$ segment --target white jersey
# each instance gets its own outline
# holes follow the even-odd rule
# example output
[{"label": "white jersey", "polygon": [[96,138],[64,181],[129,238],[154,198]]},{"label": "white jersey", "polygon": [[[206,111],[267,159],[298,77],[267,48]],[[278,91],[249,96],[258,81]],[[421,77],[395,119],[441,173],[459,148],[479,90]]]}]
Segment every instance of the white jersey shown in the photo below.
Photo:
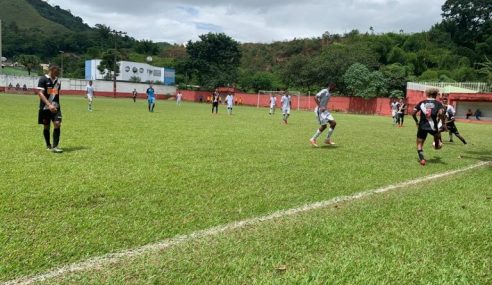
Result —
[{"label": "white jersey", "polygon": [[399,103],[398,102],[395,102],[391,103],[391,109],[395,111],[398,111],[399,107]]},{"label": "white jersey", "polygon": [[319,108],[323,109],[327,109],[328,103],[331,97],[331,94],[328,88],[324,88],[326,89],[323,89],[315,95],[317,99],[319,102]]},{"label": "white jersey", "polygon": [[456,112],[453,106],[452,105],[448,105],[446,111],[446,117],[450,120],[454,120],[455,118]]},{"label": "white jersey", "polygon": [[181,101],[182,99],[182,94],[180,93],[178,93],[176,99],[177,97],[177,101]]},{"label": "white jersey", "polygon": [[227,95],[226,100],[227,106],[229,107],[233,107],[234,97],[231,95]]},{"label": "white jersey", "polygon": [[270,108],[274,108],[276,106],[277,98],[275,97],[270,97]]},{"label": "white jersey", "polygon": [[88,98],[92,98],[94,95],[94,87],[89,85],[86,86],[87,96]]},{"label": "white jersey", "polygon": [[285,96],[282,96],[281,100],[282,108],[283,110],[287,110],[291,108],[291,96],[287,95],[283,95]]}]

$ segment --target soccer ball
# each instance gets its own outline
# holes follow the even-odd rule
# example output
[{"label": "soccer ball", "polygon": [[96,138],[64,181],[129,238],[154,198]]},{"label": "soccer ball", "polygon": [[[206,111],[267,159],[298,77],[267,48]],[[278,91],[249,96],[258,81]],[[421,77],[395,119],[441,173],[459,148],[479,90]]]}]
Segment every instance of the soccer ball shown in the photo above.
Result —
[{"label": "soccer ball", "polygon": [[437,149],[441,149],[443,145],[443,144],[440,140],[439,143],[436,147],[435,141],[432,142],[433,147],[437,150]]}]

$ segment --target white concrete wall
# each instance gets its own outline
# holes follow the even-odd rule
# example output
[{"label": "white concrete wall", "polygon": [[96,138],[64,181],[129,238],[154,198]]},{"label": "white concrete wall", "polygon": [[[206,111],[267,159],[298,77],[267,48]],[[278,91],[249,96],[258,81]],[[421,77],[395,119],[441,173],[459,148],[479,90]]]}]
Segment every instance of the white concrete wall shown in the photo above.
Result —
[{"label": "white concrete wall", "polygon": [[[463,101],[459,101],[456,106],[457,116],[459,118],[464,118],[466,117],[466,113],[468,109],[471,109],[473,113],[477,110],[475,109],[480,109],[482,113],[482,117],[485,119],[492,119],[492,102],[477,102]],[[475,119],[474,115],[472,118]]]},{"label": "white concrete wall", "polygon": [[[0,75],[0,87],[8,87],[11,82],[14,88],[18,82],[22,88],[25,83],[28,89],[37,87],[39,76],[34,77],[20,76]],[[61,78],[61,82],[62,90],[85,90],[89,80]],[[145,92],[149,85],[142,83],[117,82],[117,92],[131,93],[136,88],[137,92],[141,93]],[[94,81],[93,85],[96,92],[113,92],[113,81]],[[153,85],[154,88],[157,94],[166,95],[174,95],[176,92],[176,86]]]}]

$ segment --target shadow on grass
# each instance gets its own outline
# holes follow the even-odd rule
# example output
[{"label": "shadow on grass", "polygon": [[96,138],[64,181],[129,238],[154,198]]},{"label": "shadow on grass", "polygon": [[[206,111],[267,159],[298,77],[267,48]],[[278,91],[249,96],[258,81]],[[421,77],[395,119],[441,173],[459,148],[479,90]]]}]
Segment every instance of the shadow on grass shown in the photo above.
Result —
[{"label": "shadow on grass", "polygon": [[466,156],[471,158],[483,161],[492,161],[492,151],[485,150],[483,151],[467,151],[465,152]]},{"label": "shadow on grass", "polygon": [[73,147],[67,147],[63,148],[63,151],[66,153],[81,151],[85,150],[89,150],[90,148],[83,146],[77,146]]},{"label": "shadow on grass", "polygon": [[318,148],[325,149],[337,149],[342,147],[338,145],[337,145],[322,145]]},{"label": "shadow on grass", "polygon": [[436,164],[448,164],[444,162],[443,162],[441,158],[442,157],[435,157],[426,161],[429,163]]}]

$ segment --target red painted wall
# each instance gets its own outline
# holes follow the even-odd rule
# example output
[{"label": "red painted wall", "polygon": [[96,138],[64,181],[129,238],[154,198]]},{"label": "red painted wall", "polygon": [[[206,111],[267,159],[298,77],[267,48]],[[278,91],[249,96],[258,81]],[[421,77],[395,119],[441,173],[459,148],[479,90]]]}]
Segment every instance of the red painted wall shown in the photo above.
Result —
[{"label": "red painted wall", "polygon": [[[492,102],[492,93],[477,93],[473,94],[465,93],[452,93],[447,96],[450,104],[455,105],[456,102],[463,101],[488,102]],[[426,98],[425,92],[423,91],[411,90],[407,90],[407,100],[409,107],[413,108],[416,104]],[[443,99],[442,98],[437,99]]]},{"label": "red painted wall", "polygon": [[[328,106],[330,110],[344,112],[367,114],[390,115],[391,113],[389,98],[379,98],[365,99],[358,97],[337,97],[339,96],[331,98]],[[305,110],[313,110],[316,105],[312,96],[294,96],[292,99],[293,110],[298,108]],[[190,91],[182,90],[183,100],[198,102],[201,94],[205,102],[207,96],[212,96],[212,92],[196,91]],[[258,94],[240,93],[237,92],[234,94],[236,99],[242,99],[242,104],[249,106],[257,106],[258,102]],[[269,107],[269,95],[260,95],[259,107]],[[280,97],[277,95],[277,106],[280,106]]]}]

